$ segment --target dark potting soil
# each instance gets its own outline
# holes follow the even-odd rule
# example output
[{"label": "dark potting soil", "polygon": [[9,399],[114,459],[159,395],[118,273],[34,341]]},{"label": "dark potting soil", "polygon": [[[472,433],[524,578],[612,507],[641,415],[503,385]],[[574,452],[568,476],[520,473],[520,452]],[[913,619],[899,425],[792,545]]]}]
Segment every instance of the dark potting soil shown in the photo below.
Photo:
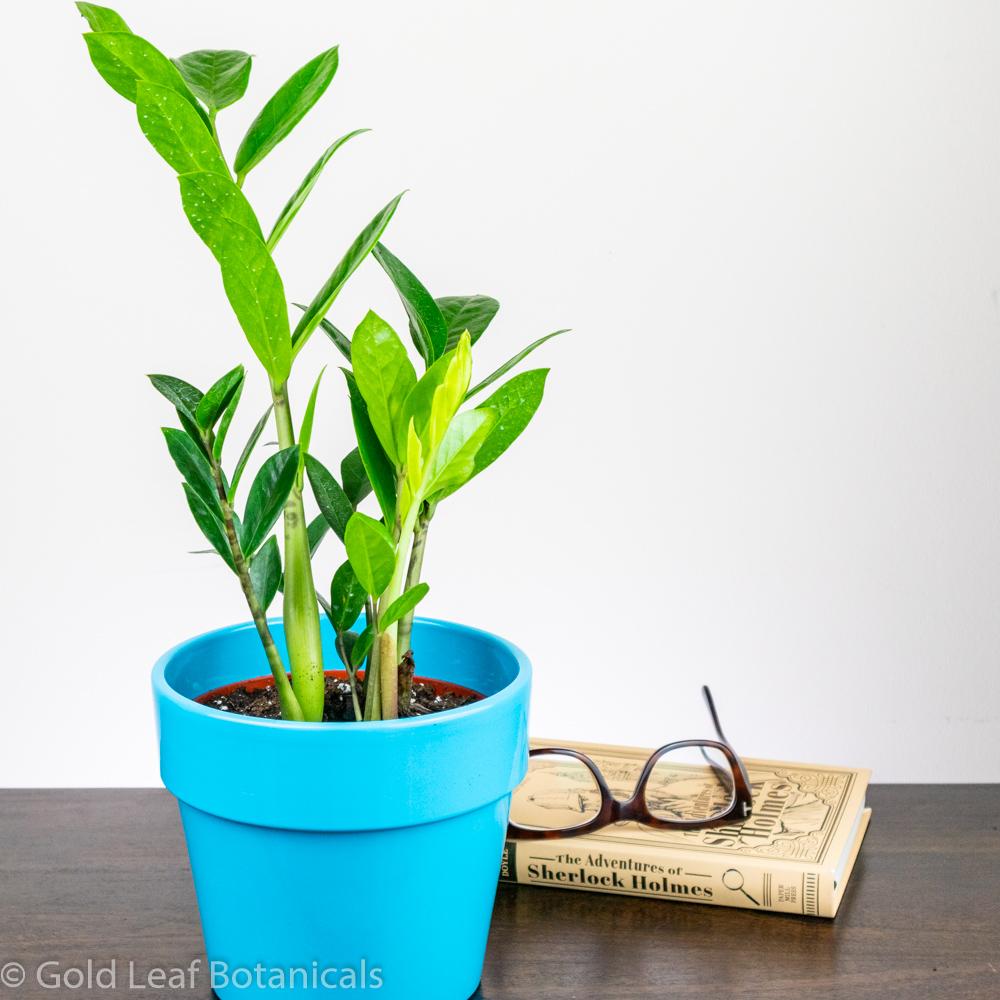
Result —
[{"label": "dark potting soil", "polygon": [[[219,689],[197,698],[199,703],[224,712],[266,719],[281,719],[281,714],[276,690],[271,678],[260,678]],[[415,717],[449,710],[482,700],[483,696],[475,691],[447,683],[413,678],[410,706],[400,708],[400,717]],[[323,722],[354,722],[355,718],[349,685],[343,672],[327,672]]]}]

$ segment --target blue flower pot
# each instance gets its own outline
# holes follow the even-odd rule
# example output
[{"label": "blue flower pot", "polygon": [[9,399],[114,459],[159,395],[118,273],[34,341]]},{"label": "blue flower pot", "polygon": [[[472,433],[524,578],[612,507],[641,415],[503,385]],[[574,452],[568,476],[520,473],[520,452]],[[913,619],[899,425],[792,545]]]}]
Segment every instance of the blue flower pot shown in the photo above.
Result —
[{"label": "blue flower pot", "polygon": [[[252,623],[214,631],[182,643],[158,660],[153,675],[163,781],[180,803],[214,990],[223,999],[281,995],[373,995],[390,1000],[468,1000],[480,979],[512,791],[526,775],[530,665],[521,650],[494,635],[445,621],[416,619],[412,643],[421,674],[474,689],[488,696],[478,703],[421,718],[371,723],[291,723],[230,715],[194,702],[209,690],[269,672]],[[271,630],[283,647],[283,628],[275,621]],[[332,650],[333,635],[325,632],[324,643]]]}]

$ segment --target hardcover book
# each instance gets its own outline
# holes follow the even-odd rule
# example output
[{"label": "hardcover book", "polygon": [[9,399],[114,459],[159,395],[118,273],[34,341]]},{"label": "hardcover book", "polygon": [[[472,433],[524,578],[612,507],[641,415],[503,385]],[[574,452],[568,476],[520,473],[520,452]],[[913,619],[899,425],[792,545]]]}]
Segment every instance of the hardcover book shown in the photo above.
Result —
[{"label": "hardcover book", "polygon": [[[832,918],[840,905],[872,814],[864,801],[870,776],[869,770],[743,758],[752,784],[753,810],[749,818],[728,826],[696,830],[655,830],[630,822],[614,824],[588,835],[546,840],[507,840],[503,857],[501,881],[756,909]],[[514,794],[519,815],[535,815],[533,825],[546,826],[546,812],[591,811],[596,807],[585,800],[596,792],[579,784],[579,771],[552,766],[534,769]],[[564,747],[586,753],[601,770],[615,798],[628,798],[651,751],[626,747],[532,739],[532,747]],[[676,770],[658,769],[647,788],[647,797],[701,796],[697,767],[684,774]]]}]

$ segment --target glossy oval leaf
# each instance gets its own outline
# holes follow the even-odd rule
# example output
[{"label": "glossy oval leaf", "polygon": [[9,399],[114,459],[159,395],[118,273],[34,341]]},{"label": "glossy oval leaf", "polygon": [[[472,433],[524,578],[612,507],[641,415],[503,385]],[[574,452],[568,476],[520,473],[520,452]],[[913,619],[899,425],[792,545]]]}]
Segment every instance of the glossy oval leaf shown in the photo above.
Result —
[{"label": "glossy oval leaf", "polygon": [[398,469],[402,463],[397,441],[401,417],[407,397],[417,382],[415,371],[402,342],[392,327],[370,310],[357,328],[352,339],[352,366],[358,388],[366,404],[370,420],[385,453]]},{"label": "glossy oval leaf", "polygon": [[370,130],[366,129],[359,129],[338,138],[330,145],[310,169],[296,191],[282,209],[266,242],[269,249],[274,248],[308,197],[328,162],[337,151],[351,139]]},{"label": "glossy oval leaf", "polygon": [[83,35],[92,62],[98,72],[111,87],[122,96],[135,103],[137,99],[137,87],[140,82],[155,84],[174,91],[192,107],[204,123],[205,131],[209,130],[208,117],[176,67],[168,58],[145,39],[128,31],[103,31],[88,33]]},{"label": "glossy oval leaf", "polygon": [[242,365],[238,365],[215,382],[202,398],[197,407],[195,416],[198,426],[204,430],[212,429],[228,406],[244,381],[244,369]]},{"label": "glossy oval leaf", "polygon": [[87,21],[92,31],[97,32],[117,32],[132,33],[124,19],[117,12],[110,8],[89,3],[80,2],[76,4],[78,10]]},{"label": "glossy oval leaf", "polygon": [[422,601],[429,591],[429,584],[422,582],[404,592],[401,596],[391,603],[379,619],[379,628],[383,631],[409,613]]},{"label": "glossy oval leaf", "polygon": [[342,368],[347,382],[350,396],[352,416],[358,446],[365,470],[387,524],[394,523],[396,506],[396,473],[393,465],[383,449],[369,417],[367,407],[358,387],[354,374]]},{"label": "glossy oval leaf", "polygon": [[356,511],[348,522],[344,539],[350,564],[366,592],[374,597],[381,595],[391,581],[395,564],[395,552],[391,537],[385,525],[362,513]]},{"label": "glossy oval leaf", "polygon": [[542,401],[545,382],[550,369],[537,369],[521,373],[508,381],[489,397],[481,406],[491,408],[496,414],[496,422],[476,453],[474,475],[478,474],[500,457],[527,426]]},{"label": "glossy oval leaf", "polygon": [[483,295],[439,297],[435,300],[445,320],[447,328],[446,350],[451,350],[456,346],[462,333],[468,329],[473,345],[477,342],[498,312],[500,305],[496,299]]},{"label": "glossy oval leaf", "polygon": [[231,504],[234,498],[245,468],[268,422],[273,406],[269,405],[256,424],[244,446],[236,464],[228,492],[228,498]]},{"label": "glossy oval leaf", "polygon": [[294,485],[298,462],[298,445],[277,452],[264,463],[254,480],[249,492],[240,540],[244,552],[249,555],[254,553],[267,536],[279,516]]},{"label": "glossy oval leaf", "polygon": [[311,556],[315,554],[326,535],[329,530],[329,525],[324,516],[321,514],[310,521],[307,527],[307,534]]},{"label": "glossy oval leaf", "polygon": [[249,571],[253,588],[262,611],[266,613],[278,592],[282,574],[281,559],[276,537],[272,534],[249,561]]},{"label": "glossy oval leaf", "polygon": [[217,463],[221,461],[225,442],[239,403],[246,380],[241,380],[237,386],[222,414],[212,447],[213,455]]},{"label": "glossy oval leaf", "polygon": [[343,541],[347,525],[354,511],[354,507],[344,490],[325,466],[312,455],[307,455],[305,463],[306,470],[313,492],[322,515],[338,537]]},{"label": "glossy oval leaf", "polygon": [[247,228],[263,241],[263,236],[258,219],[247,199],[228,175],[210,171],[197,171],[190,173],[181,174],[178,178],[184,210],[192,227],[212,251],[219,237],[216,228],[219,220],[227,220]]},{"label": "glossy oval leaf", "polygon": [[200,390],[184,380],[171,376],[159,374],[151,374],[147,376],[154,388],[176,408],[182,410],[193,420],[198,406],[203,396]]},{"label": "glossy oval leaf", "polygon": [[434,299],[415,275],[380,242],[373,250],[373,255],[391,280],[403,304],[410,323],[411,337],[428,368],[445,352],[448,333],[446,321]]},{"label": "glossy oval leaf", "polygon": [[146,82],[140,82],[137,87],[136,111],[140,128],[151,144],[176,172],[207,171],[229,177],[229,172],[216,143],[189,102],[169,88]]},{"label": "glossy oval leaf", "polygon": [[244,176],[285,138],[323,94],[335,75],[338,64],[338,49],[334,47],[320,54],[300,69],[284,83],[266,104],[250,126],[236,154],[234,168],[238,176]]},{"label": "glossy oval leaf", "polygon": [[235,571],[235,565],[224,525],[218,514],[207,506],[196,490],[188,483],[183,482],[183,487],[189,508],[200,530],[216,552],[221,556],[229,567]]},{"label": "glossy oval leaf", "polygon": [[293,345],[296,353],[300,350],[326,314],[349,278],[371,252],[380,239],[404,194],[400,193],[381,210],[357,237],[336,267],[327,281],[310,303],[295,328],[293,336]]},{"label": "glossy oval leaf", "polygon": [[351,504],[356,508],[372,491],[372,485],[370,481],[359,449],[355,448],[342,460],[340,468],[343,489]]},{"label": "glossy oval leaf", "polygon": [[186,54],[172,60],[190,89],[206,106],[212,114],[238,101],[246,92],[253,59],[248,53],[234,50],[197,50]]},{"label": "glossy oval leaf", "polygon": [[253,351],[273,380],[280,384],[287,380],[292,362],[291,341],[287,307],[282,281],[274,262],[263,243],[254,232],[227,219],[218,219],[209,234],[210,246],[220,264],[225,291],[235,314]]},{"label": "glossy oval leaf", "polygon": [[342,633],[350,629],[358,620],[364,608],[368,595],[353,569],[351,564],[348,560],[336,570],[331,583],[328,617],[337,633]]},{"label": "glossy oval leaf", "polygon": [[499,379],[519,363],[536,349],[549,340],[569,331],[568,328],[556,331],[536,340],[502,365],[483,380],[468,391],[465,398],[469,399]]},{"label": "glossy oval leaf", "polygon": [[438,502],[457,490],[473,476],[475,469],[475,456],[496,422],[496,414],[491,410],[482,408],[458,414],[450,424],[440,446],[429,461],[423,478],[422,498],[431,502]]},{"label": "glossy oval leaf", "polygon": [[185,431],[173,428],[161,428],[170,455],[186,483],[193,489],[211,511],[221,518],[221,512],[217,490],[208,461],[204,453]]}]

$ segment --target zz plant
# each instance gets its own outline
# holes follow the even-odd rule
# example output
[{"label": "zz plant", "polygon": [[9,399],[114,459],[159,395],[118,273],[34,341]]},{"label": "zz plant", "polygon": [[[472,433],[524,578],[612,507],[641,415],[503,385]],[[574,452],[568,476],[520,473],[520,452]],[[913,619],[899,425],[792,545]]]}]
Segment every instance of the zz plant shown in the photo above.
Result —
[{"label": "zz plant", "polygon": [[[88,3],[76,4],[91,30],[83,35],[93,64],[108,85],[134,104],[140,130],[177,176],[181,203],[190,224],[214,257],[233,313],[267,378],[272,401],[232,465],[224,462],[224,450],[247,377],[239,364],[203,392],[178,377],[151,374],[151,383],[174,407],[180,426],[162,431],[170,455],[181,474],[188,507],[202,533],[239,581],[273,675],[283,719],[320,722],[324,714],[325,682],[320,616],[324,612],[334,629],[337,654],[347,673],[356,720],[394,719],[408,710],[413,666],[410,638],[415,608],[429,590],[421,575],[429,528],[440,504],[499,457],[522,432],[541,403],[547,368],[516,374],[480,403],[474,400],[556,332],[536,340],[479,383],[472,385],[472,350],[500,308],[495,299],[479,295],[433,298],[412,271],[379,242],[403,196],[393,197],[357,236],[292,327],[289,306],[273,253],[336,151],[365,130],[351,131],[329,144],[290,197],[266,235],[243,189],[248,176],[294,128],[328,88],[338,68],[338,48],[325,50],[293,74],[263,106],[228,163],[216,130],[216,116],[245,96],[253,58],[240,50],[199,50],[171,60],[130,28],[116,11]],[[288,382],[297,357],[318,328],[340,353],[357,446],[340,462],[340,481],[309,451],[322,373],[316,379],[297,428],[293,420]],[[403,303],[422,373],[418,373],[402,340],[384,319],[369,311],[349,338],[326,317],[351,275],[370,254],[379,262]],[[315,583],[311,558],[330,528],[345,545],[347,558],[321,592]],[[263,432],[273,418],[280,449],[260,465],[240,510],[237,491]],[[270,630],[266,611],[282,590],[287,666]],[[308,522],[303,498],[307,479],[321,513]],[[358,508],[373,493],[375,517]],[[271,530],[283,521],[283,552]]]}]

